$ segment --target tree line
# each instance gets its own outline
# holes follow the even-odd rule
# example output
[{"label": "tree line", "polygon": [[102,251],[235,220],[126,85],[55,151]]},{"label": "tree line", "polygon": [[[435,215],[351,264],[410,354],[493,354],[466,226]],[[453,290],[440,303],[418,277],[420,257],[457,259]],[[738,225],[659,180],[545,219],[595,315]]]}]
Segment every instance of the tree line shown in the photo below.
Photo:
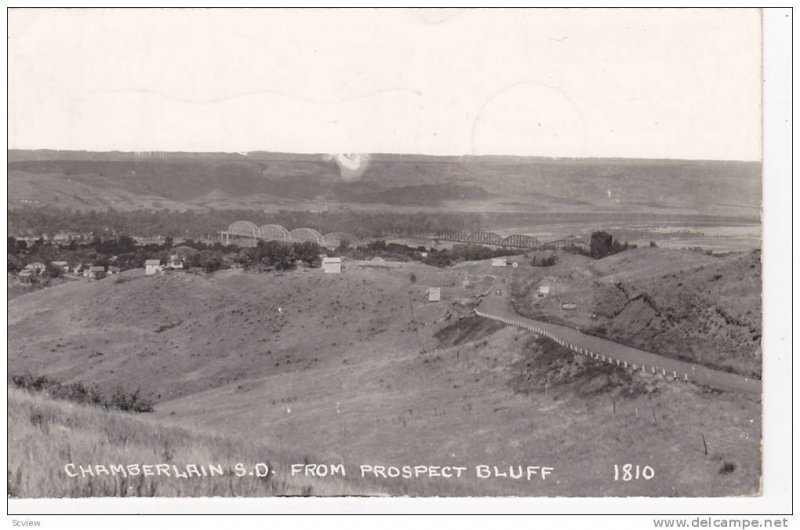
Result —
[{"label": "tree line", "polygon": [[202,238],[225,229],[235,221],[248,220],[259,226],[266,224],[279,224],[289,229],[307,227],[325,233],[338,231],[350,233],[360,238],[385,236],[395,234],[413,235],[447,231],[480,231],[483,223],[483,215],[467,212],[416,212],[412,213],[346,210],[319,212],[283,210],[275,212],[266,212],[262,210],[224,209],[209,211],[138,210],[134,211],[106,210],[81,211],[60,209],[52,207],[26,207],[9,210],[9,233],[18,236],[45,236],[49,238],[63,232],[110,238],[125,234],[147,237]]}]

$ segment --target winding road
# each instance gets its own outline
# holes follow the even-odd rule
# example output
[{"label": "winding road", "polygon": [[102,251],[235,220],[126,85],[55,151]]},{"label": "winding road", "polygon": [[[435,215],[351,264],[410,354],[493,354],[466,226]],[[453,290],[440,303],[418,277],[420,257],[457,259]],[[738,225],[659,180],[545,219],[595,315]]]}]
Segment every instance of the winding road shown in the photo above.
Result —
[{"label": "winding road", "polygon": [[510,303],[509,284],[499,282],[496,278],[493,286],[482,299],[475,311],[477,315],[521,327],[548,338],[574,352],[604,363],[614,364],[629,370],[659,375],[669,380],[698,383],[721,390],[742,392],[760,395],[762,390],[761,381],[660,355],[617,343],[610,340],[586,334],[566,326],[534,320],[520,315],[514,311]]}]

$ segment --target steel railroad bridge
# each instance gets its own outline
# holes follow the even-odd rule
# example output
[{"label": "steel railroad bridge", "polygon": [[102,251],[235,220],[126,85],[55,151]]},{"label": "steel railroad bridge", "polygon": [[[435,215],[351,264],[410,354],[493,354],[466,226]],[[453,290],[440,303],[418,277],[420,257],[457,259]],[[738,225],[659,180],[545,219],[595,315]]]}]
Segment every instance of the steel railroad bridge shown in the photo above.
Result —
[{"label": "steel railroad bridge", "polygon": [[221,241],[226,244],[233,243],[242,246],[255,247],[259,241],[276,241],[300,243],[305,242],[312,242],[327,248],[335,248],[341,245],[343,241],[347,241],[351,246],[356,246],[360,240],[351,234],[344,232],[332,232],[324,235],[316,230],[309,228],[298,228],[289,230],[280,225],[274,224],[267,224],[260,227],[249,221],[235,221],[225,230],[219,232]]}]

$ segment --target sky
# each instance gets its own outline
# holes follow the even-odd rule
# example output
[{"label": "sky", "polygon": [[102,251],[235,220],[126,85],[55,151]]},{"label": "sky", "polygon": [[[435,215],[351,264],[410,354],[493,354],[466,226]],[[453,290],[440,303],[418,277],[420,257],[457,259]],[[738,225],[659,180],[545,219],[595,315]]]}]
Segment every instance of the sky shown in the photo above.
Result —
[{"label": "sky", "polygon": [[105,10],[11,9],[9,17],[9,147],[111,151],[267,151],[321,153],[413,153],[443,155],[504,154],[561,157],[605,157],[761,160],[761,23],[759,10],[691,9],[569,10],[295,10],[123,9]]}]

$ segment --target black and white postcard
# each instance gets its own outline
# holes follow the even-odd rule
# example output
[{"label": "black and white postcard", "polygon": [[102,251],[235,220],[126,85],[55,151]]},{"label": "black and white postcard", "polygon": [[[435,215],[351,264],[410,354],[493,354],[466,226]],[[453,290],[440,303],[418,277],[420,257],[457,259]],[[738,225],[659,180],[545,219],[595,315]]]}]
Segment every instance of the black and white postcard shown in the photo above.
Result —
[{"label": "black and white postcard", "polygon": [[8,10],[7,292],[8,494],[10,502],[91,498],[405,498],[718,498],[759,499],[764,493],[764,359],[791,355],[790,343],[770,350],[763,339],[764,185],[762,78],[763,12],[748,9],[17,9]]}]

